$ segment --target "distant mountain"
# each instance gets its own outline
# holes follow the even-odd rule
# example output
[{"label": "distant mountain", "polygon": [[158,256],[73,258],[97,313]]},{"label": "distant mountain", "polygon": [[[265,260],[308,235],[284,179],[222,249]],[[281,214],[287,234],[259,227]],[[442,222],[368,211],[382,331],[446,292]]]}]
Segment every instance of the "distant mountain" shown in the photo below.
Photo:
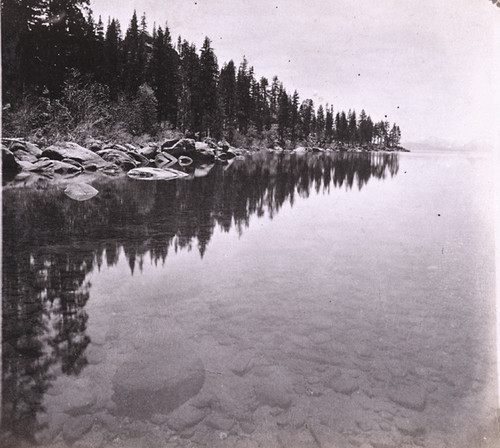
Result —
[{"label": "distant mountain", "polygon": [[417,152],[440,151],[462,151],[466,152],[470,151],[477,152],[493,152],[495,147],[494,143],[479,140],[466,143],[460,143],[452,142],[437,138],[430,138],[426,140],[418,142],[405,142],[401,145],[403,146],[411,151]]}]

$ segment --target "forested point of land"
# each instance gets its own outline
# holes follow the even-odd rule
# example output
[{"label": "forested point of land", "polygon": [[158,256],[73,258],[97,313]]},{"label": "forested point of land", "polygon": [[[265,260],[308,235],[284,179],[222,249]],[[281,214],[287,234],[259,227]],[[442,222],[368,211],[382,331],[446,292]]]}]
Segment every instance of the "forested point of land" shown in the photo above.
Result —
[{"label": "forested point of land", "polygon": [[275,75],[271,80],[257,76],[245,56],[238,66],[231,60],[220,67],[210,39],[206,37],[200,50],[183,38],[172,39],[168,25],[154,25],[150,34],[145,14],[139,19],[135,10],[124,34],[117,19],[94,18],[87,0],[2,0],[2,59],[3,137],[20,137],[49,143],[61,138],[80,140],[90,137],[125,140],[145,135],[158,138],[183,135],[187,137],[225,139],[234,146],[274,146],[291,147],[298,143],[322,146],[347,145],[399,147],[401,136],[400,127],[385,120],[375,122],[363,109],[358,115],[355,110],[341,111],[328,104],[315,105],[312,99],[301,100],[297,91],[290,93]]}]

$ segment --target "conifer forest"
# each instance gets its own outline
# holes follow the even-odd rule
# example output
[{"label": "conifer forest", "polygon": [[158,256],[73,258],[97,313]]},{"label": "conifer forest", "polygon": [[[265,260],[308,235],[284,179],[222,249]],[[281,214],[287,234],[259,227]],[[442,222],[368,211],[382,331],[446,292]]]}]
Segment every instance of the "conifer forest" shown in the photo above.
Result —
[{"label": "conifer forest", "polygon": [[139,135],[162,136],[172,132],[193,138],[211,137],[218,140],[225,139],[234,146],[255,145],[260,146],[314,144],[326,147],[332,144],[395,147],[400,144],[401,134],[400,127],[385,120],[376,121],[364,110],[336,110],[333,104],[316,104],[310,99],[302,99],[296,90],[288,90],[276,74],[270,79],[256,74],[250,62],[243,56],[240,62],[219,62],[209,37],[205,37],[201,49],[181,37],[174,37],[167,23],[151,25],[145,15],[139,16],[135,11],[126,27],[113,18],[94,17],[86,0],[2,0],[2,41],[3,137],[33,137],[50,141],[61,137],[81,139],[83,135],[121,139]]}]

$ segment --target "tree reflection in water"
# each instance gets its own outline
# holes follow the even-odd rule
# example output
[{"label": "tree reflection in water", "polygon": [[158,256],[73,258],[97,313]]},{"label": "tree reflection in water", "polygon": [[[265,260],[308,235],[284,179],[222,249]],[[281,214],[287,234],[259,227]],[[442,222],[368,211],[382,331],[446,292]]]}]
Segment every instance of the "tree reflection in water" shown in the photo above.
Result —
[{"label": "tree reflection in water", "polygon": [[379,179],[397,174],[399,167],[397,154],[324,153],[311,155],[277,154],[262,152],[244,160],[235,160],[231,165],[215,164],[205,177],[167,182],[144,182],[121,179],[96,178],[93,184],[101,193],[88,202],[75,202],[66,197],[60,187],[52,185],[23,187],[7,185],[3,193],[3,262],[2,309],[3,313],[2,344],[3,369],[2,376],[2,431],[30,438],[38,430],[36,414],[43,411],[42,399],[53,378],[60,374],[77,375],[86,364],[85,349],[91,340],[85,333],[88,316],[84,308],[89,298],[90,285],[86,279],[88,273],[105,262],[109,265],[116,264],[122,249],[132,270],[141,267],[147,252],[155,263],[164,262],[170,250],[191,249],[195,243],[202,258],[216,226],[227,232],[234,226],[241,232],[247,226],[252,215],[262,216],[267,212],[271,219],[287,201],[293,206],[296,195],[307,198],[313,188],[316,192],[333,188],[362,188],[372,176]]}]

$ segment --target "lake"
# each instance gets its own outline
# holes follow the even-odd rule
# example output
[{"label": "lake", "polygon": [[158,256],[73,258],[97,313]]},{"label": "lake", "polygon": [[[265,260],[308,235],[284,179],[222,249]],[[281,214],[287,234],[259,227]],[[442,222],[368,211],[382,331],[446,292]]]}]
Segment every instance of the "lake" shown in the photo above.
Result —
[{"label": "lake", "polygon": [[492,164],[490,154],[426,151],[415,153],[332,153],[300,154],[260,152],[240,160],[192,169],[190,178],[159,183],[101,176],[86,179],[100,192],[94,199],[78,203],[64,195],[65,184],[79,179],[28,179],[3,186],[2,375],[0,446],[93,447],[358,447],[495,447],[491,429],[498,408],[495,349],[495,279]]}]

